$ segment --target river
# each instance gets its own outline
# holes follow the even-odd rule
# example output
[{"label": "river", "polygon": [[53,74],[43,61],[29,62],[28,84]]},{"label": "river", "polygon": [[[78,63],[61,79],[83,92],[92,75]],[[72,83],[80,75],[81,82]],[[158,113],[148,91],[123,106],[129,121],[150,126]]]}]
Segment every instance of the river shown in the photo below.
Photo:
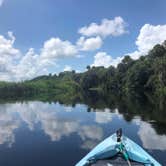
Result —
[{"label": "river", "polygon": [[124,114],[116,108],[111,109],[106,107],[104,108],[91,108],[87,105],[82,103],[73,105],[67,105],[57,102],[26,101],[22,102],[17,101],[13,103],[6,102],[0,104],[0,165],[5,166],[38,166],[36,165],[45,166],[73,166],[96,145],[101,141],[116,131],[120,126],[123,130],[123,133],[147,150],[151,155],[164,165],[166,164],[166,134],[163,125],[152,119],[151,120],[138,115],[133,115],[129,118],[126,118],[130,113]]}]

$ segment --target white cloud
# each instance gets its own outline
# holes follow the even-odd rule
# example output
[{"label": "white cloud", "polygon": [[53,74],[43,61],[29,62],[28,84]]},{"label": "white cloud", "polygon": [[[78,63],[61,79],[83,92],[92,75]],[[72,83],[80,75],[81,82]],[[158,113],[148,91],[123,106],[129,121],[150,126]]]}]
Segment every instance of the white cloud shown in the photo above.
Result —
[{"label": "white cloud", "polygon": [[[62,40],[59,38],[51,38],[43,43],[42,49],[36,51],[34,48],[30,48],[26,53],[21,52],[21,50],[15,48],[14,44],[16,39],[12,32],[8,32],[8,37],[0,35],[0,80],[9,81],[19,81],[33,78],[34,77],[45,74],[48,74],[51,68],[56,67],[59,59],[70,58],[72,57],[79,58],[83,57],[81,53],[85,51],[93,51],[101,48],[104,40],[100,37],[105,37],[109,35],[116,36],[120,35],[126,32],[125,29],[125,23],[121,17],[116,17],[112,20],[104,19],[100,25],[93,23],[88,27],[84,27],[79,30],[83,35],[77,40],[76,44],[72,44],[69,40]],[[113,59],[107,55],[103,56],[102,60],[102,53],[98,53],[95,57],[94,65],[97,66],[102,65],[108,67],[109,64],[116,65],[119,59]],[[72,67],[66,66],[64,70],[70,71]],[[94,36],[88,38],[84,36]]]},{"label": "white cloud", "polygon": [[109,54],[108,56],[106,52],[98,52],[94,57],[94,64],[93,62],[92,66],[100,66],[109,67],[111,63],[112,59],[112,58]]},{"label": "white cloud", "polygon": [[64,68],[64,71],[72,71],[72,67],[68,65],[67,64]]},{"label": "white cloud", "polygon": [[92,65],[90,66],[97,66],[95,67],[99,66],[103,66],[107,68],[108,67],[111,65],[113,66],[117,66],[117,65],[122,59],[122,57],[118,57],[114,59],[109,55],[105,52],[98,52],[94,57],[94,61]]},{"label": "white cloud", "polygon": [[13,67],[19,59],[21,56],[21,55],[20,51],[13,46],[15,39],[12,33],[13,32],[8,32],[8,38],[3,37],[5,36],[0,35],[0,69],[1,79],[10,79],[10,77],[13,73],[12,68],[13,70]]},{"label": "white cloud", "polygon": [[143,53],[139,51],[135,51],[131,53],[126,54],[129,55],[130,55],[131,58],[135,60],[138,59],[140,59],[138,58],[146,53]]},{"label": "white cloud", "polygon": [[13,32],[8,32],[8,37],[9,37],[8,39],[1,35],[0,36],[0,56],[1,54],[0,59],[0,64],[2,64],[4,62],[5,65],[5,62],[9,62],[10,60],[10,62],[15,59],[19,58],[20,54],[20,51],[19,50],[14,48],[13,44],[14,44],[15,39],[12,33]]},{"label": "white cloud", "polygon": [[4,2],[4,0],[0,0],[0,6],[2,6]]},{"label": "white cloud", "polygon": [[14,75],[15,78],[12,79],[16,80],[21,80],[19,79],[23,80],[24,78],[28,79],[37,74],[37,72],[39,64],[37,63],[39,56],[34,53],[34,49],[32,48],[30,49],[29,49],[27,53],[20,59],[19,63],[15,66],[14,65],[12,70],[14,74]]},{"label": "white cloud", "polygon": [[103,42],[101,38],[98,36],[97,37],[93,37],[85,39],[85,37],[80,37],[78,41],[77,40],[77,45],[79,48],[79,50],[86,51],[94,50],[98,49],[102,46]]},{"label": "white cloud", "polygon": [[61,39],[57,38],[52,38],[50,39],[44,43],[44,45],[42,49],[41,56],[42,58],[51,59],[62,57],[68,57],[73,56],[77,54],[77,50],[75,46],[73,45],[68,41],[62,41]]},{"label": "white cloud", "polygon": [[43,46],[39,54],[35,53],[35,50],[31,47],[26,54],[22,54],[20,50],[14,48],[15,37],[14,37],[12,32],[8,32],[8,35],[9,39],[8,39],[1,35],[0,38],[0,71],[1,75],[0,76],[0,80],[15,81],[30,79],[34,77],[40,75],[47,74],[49,73],[48,69],[52,66],[56,66],[57,64],[57,60],[61,58],[72,57],[74,56],[77,57],[77,53],[78,51],[74,45],[73,45],[68,41],[63,41],[58,38],[52,38],[46,41]]},{"label": "white cloud", "polygon": [[165,39],[166,41],[166,25],[158,25],[156,26],[148,24],[146,24],[141,28],[139,36],[137,37],[136,44],[138,48],[138,50],[142,52],[146,52],[153,48],[153,46],[157,44],[161,44]]},{"label": "white cloud", "polygon": [[156,44],[160,44],[163,43],[164,40],[166,40],[166,25],[156,25],[145,24],[140,30],[140,32],[137,38],[136,42],[137,50],[132,53],[129,53],[129,54],[133,59],[137,59],[142,55],[146,55],[150,49],[151,50]]},{"label": "white cloud", "polygon": [[[44,42],[43,47],[41,48],[39,53],[35,53],[37,52],[32,48],[31,48],[24,54],[18,49],[14,48],[15,37],[12,32],[8,32],[8,38],[5,37],[1,35],[0,38],[0,71],[1,75],[0,76],[0,80],[14,81],[18,81],[32,78],[41,75],[50,73],[49,72],[49,68],[53,66],[56,67],[57,65],[57,61],[60,59],[65,58],[76,57],[76,58],[80,57],[79,51],[81,50],[83,51],[94,50],[102,46],[102,39],[99,37],[90,38],[86,39],[84,37],[80,38],[76,45],[74,45],[70,42],[68,41],[64,41],[58,38],[52,38]],[[65,71],[71,71],[71,67],[69,66],[65,66]]]},{"label": "white cloud", "polygon": [[[165,39],[166,41],[166,25],[156,25],[145,24],[140,30],[140,32],[137,38],[135,43],[138,49],[133,52],[125,54],[128,55],[130,55],[132,59],[138,59],[140,56],[145,55],[157,44],[160,44],[164,42]],[[119,64],[124,57],[125,56],[114,58],[113,58],[105,52],[98,52],[94,57],[94,61],[92,65],[93,66],[102,66],[109,67],[110,65],[117,66],[118,62]]]},{"label": "white cloud", "polygon": [[[166,40],[166,25],[158,25],[156,26],[148,24],[145,24],[141,29],[136,41],[137,50],[133,51],[135,52],[128,53],[125,55],[130,55],[132,59],[138,59],[140,56],[145,55],[157,44],[159,44],[163,43],[164,40]],[[114,58],[113,58],[105,52],[98,52],[94,57],[94,61],[92,65],[90,66],[101,66],[108,67],[111,65],[116,67],[121,61],[124,57],[125,56]]]},{"label": "white cloud", "polygon": [[99,36],[103,37],[112,36],[119,36],[125,33],[126,33],[125,26],[126,28],[126,24],[122,17],[115,17],[113,20],[105,19],[102,20],[101,24],[93,23],[92,22],[89,26],[85,26],[81,28],[80,28],[78,32],[83,35],[86,36]]}]

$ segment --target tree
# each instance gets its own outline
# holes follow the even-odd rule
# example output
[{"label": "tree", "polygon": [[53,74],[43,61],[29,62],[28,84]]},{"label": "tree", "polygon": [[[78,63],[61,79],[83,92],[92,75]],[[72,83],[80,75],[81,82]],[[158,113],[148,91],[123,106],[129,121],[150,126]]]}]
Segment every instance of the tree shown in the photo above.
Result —
[{"label": "tree", "polygon": [[91,67],[89,65],[86,67],[88,71],[89,70],[90,70]]},{"label": "tree", "polygon": [[123,64],[130,65],[133,61],[133,59],[128,55],[127,55],[123,58],[122,62]]},{"label": "tree", "polygon": [[164,46],[159,44],[157,44],[157,46],[156,44],[150,52],[149,51],[149,56],[153,58],[159,57],[163,56],[166,52],[166,50]]},{"label": "tree", "polygon": [[75,74],[76,73],[75,70],[72,70],[72,74]]}]

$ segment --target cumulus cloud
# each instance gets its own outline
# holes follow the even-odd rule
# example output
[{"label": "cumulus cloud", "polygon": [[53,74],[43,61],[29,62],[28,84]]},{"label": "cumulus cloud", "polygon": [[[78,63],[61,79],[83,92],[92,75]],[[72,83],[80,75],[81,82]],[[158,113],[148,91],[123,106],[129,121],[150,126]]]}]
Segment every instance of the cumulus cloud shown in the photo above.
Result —
[{"label": "cumulus cloud", "polygon": [[77,54],[77,50],[74,45],[70,44],[72,43],[68,41],[62,41],[61,39],[57,38],[52,38],[50,39],[44,43],[44,45],[42,49],[41,56],[42,58],[46,58],[46,59],[50,58],[52,59],[62,57],[68,57],[73,56]]},{"label": "cumulus cloud", "polygon": [[13,43],[14,45],[15,38],[12,33],[13,32],[8,32],[8,38],[1,35],[0,36],[0,56],[1,54],[0,59],[0,68],[1,78],[5,80],[10,78],[10,77],[13,73],[13,67],[19,58],[20,58],[21,54],[19,50],[15,48],[14,49]]},{"label": "cumulus cloud", "polygon": [[141,28],[139,36],[137,37],[136,44],[138,46],[138,50],[144,52],[146,52],[150,50],[153,46],[157,44],[161,44],[165,39],[166,41],[166,25],[158,25],[156,26],[148,24],[146,24]]},{"label": "cumulus cloud", "polygon": [[78,32],[83,35],[86,36],[99,36],[103,37],[112,36],[119,36],[127,32],[125,28],[126,28],[126,24],[122,17],[115,17],[113,20],[109,19],[103,19],[100,24],[95,23],[91,23],[90,25],[82,27],[83,28],[80,28]]},{"label": "cumulus cloud", "polygon": [[[56,67],[57,65],[57,61],[62,58],[79,57],[79,51],[85,51],[94,50],[100,48],[102,44],[102,39],[99,37],[90,38],[86,39],[82,37],[78,40],[76,45],[73,45],[71,42],[62,40],[59,38],[51,38],[48,40],[44,42],[43,46],[40,50],[39,53],[36,53],[35,49],[31,48],[24,54],[18,49],[14,48],[15,37],[12,32],[8,32],[8,38],[5,37],[1,35],[0,38],[0,74],[1,72],[0,80],[14,81],[18,81],[32,78],[39,75],[48,74],[49,72],[49,68],[52,66]],[[69,66],[65,66],[64,70],[67,71],[71,71],[71,67]]]},{"label": "cumulus cloud", "polygon": [[3,37],[5,36],[0,35],[0,55],[1,53],[0,60],[0,64],[4,64],[8,61],[12,62],[12,60],[14,60],[20,57],[20,51],[18,49],[14,48],[13,43],[14,45],[15,38],[12,33],[13,32],[8,32],[8,38]]},{"label": "cumulus cloud", "polygon": [[64,71],[72,71],[72,67],[68,65],[67,64],[64,68]]},{"label": "cumulus cloud", "polygon": [[[12,70],[14,74],[13,76],[14,76],[13,80],[20,80],[29,79],[35,76],[42,74],[47,74],[46,70],[44,68],[46,64],[42,64],[42,62],[40,58],[40,55],[36,54],[35,53],[33,48],[29,49],[27,53],[23,56],[22,57],[18,63],[17,65],[13,66]],[[47,65],[49,64],[48,62]]]},{"label": "cumulus cloud", "polygon": [[1,80],[16,81],[20,80],[29,79],[39,75],[47,74],[49,73],[48,68],[52,66],[56,66],[57,63],[56,63],[59,58],[65,58],[70,57],[77,56],[77,52],[76,46],[72,45],[69,41],[64,41],[58,38],[52,38],[44,42],[43,47],[42,47],[40,52],[38,53],[35,52],[34,48],[31,48],[24,54],[19,50],[14,47],[15,37],[14,37],[12,32],[8,32],[8,39],[1,35],[0,38],[0,71],[1,75],[0,78]]},{"label": "cumulus cloud", "polygon": [[[125,55],[130,55],[132,59],[138,59],[140,56],[145,55],[157,44],[160,44],[164,42],[165,39],[166,41],[165,35],[166,37],[166,25],[156,25],[145,24],[140,30],[140,32],[137,38],[135,43],[137,47],[137,48],[134,52],[128,53]],[[93,66],[101,66],[108,67],[111,65],[115,66],[116,67],[118,63],[120,63],[124,56],[115,58],[113,58],[105,52],[98,52],[94,57],[94,61],[92,65]]]},{"label": "cumulus cloud", "polygon": [[103,66],[107,68],[108,67],[111,65],[113,66],[117,66],[117,64],[124,58],[121,57],[113,58],[105,52],[98,52],[94,57],[94,61],[92,65],[90,66],[97,66],[95,67],[99,66]]},{"label": "cumulus cloud", "polygon": [[101,47],[103,43],[102,39],[98,36],[97,37],[93,37],[85,39],[86,38],[82,36],[82,38],[81,36],[77,42],[77,45],[79,49],[79,50],[86,51],[95,50],[101,48]]},{"label": "cumulus cloud", "polygon": [[163,43],[164,40],[166,40],[166,25],[156,25],[145,24],[140,30],[140,32],[136,40],[136,42],[137,50],[132,53],[129,53],[129,54],[133,59],[137,59],[142,55],[146,55],[150,49],[152,49],[156,44],[160,44]]},{"label": "cumulus cloud", "polygon": [[[12,32],[8,32],[8,37],[1,35],[0,36],[0,80],[9,81],[20,81],[28,79],[41,75],[48,74],[51,68],[56,67],[59,59],[65,58],[69,58],[74,57],[78,58],[82,57],[82,52],[89,51],[94,51],[102,47],[103,41],[103,37],[110,36],[108,35],[114,36],[118,36],[126,33],[124,20],[120,17],[116,17],[112,20],[106,19],[102,20],[101,24],[93,23],[86,27],[81,28],[79,31],[82,35],[74,45],[69,40],[63,40],[57,37],[53,37],[44,42],[42,47],[40,50],[36,50],[33,48],[28,49],[28,51],[24,53],[20,49],[15,48],[14,44],[16,39]],[[100,52],[95,55],[94,66],[102,65],[107,67],[111,64],[116,65],[119,58],[114,60],[110,56]],[[66,66],[64,70],[71,70],[71,67]]]}]

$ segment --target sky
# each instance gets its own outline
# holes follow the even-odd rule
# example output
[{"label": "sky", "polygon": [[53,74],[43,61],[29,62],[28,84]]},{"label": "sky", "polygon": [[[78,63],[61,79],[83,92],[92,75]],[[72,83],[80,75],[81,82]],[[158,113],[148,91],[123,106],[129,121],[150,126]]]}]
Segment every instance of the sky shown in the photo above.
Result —
[{"label": "sky", "polygon": [[87,65],[94,66],[102,66],[109,67],[110,65],[117,66],[121,61],[125,55],[130,55],[133,59],[137,59],[142,55],[146,55],[151,48],[156,44],[161,44],[166,38],[166,0],[160,0],[95,0],[24,0],[0,0],[0,80],[11,81],[20,81],[33,78],[37,76],[52,73],[58,74],[60,72],[74,70],[77,72],[81,72],[85,71]]}]

